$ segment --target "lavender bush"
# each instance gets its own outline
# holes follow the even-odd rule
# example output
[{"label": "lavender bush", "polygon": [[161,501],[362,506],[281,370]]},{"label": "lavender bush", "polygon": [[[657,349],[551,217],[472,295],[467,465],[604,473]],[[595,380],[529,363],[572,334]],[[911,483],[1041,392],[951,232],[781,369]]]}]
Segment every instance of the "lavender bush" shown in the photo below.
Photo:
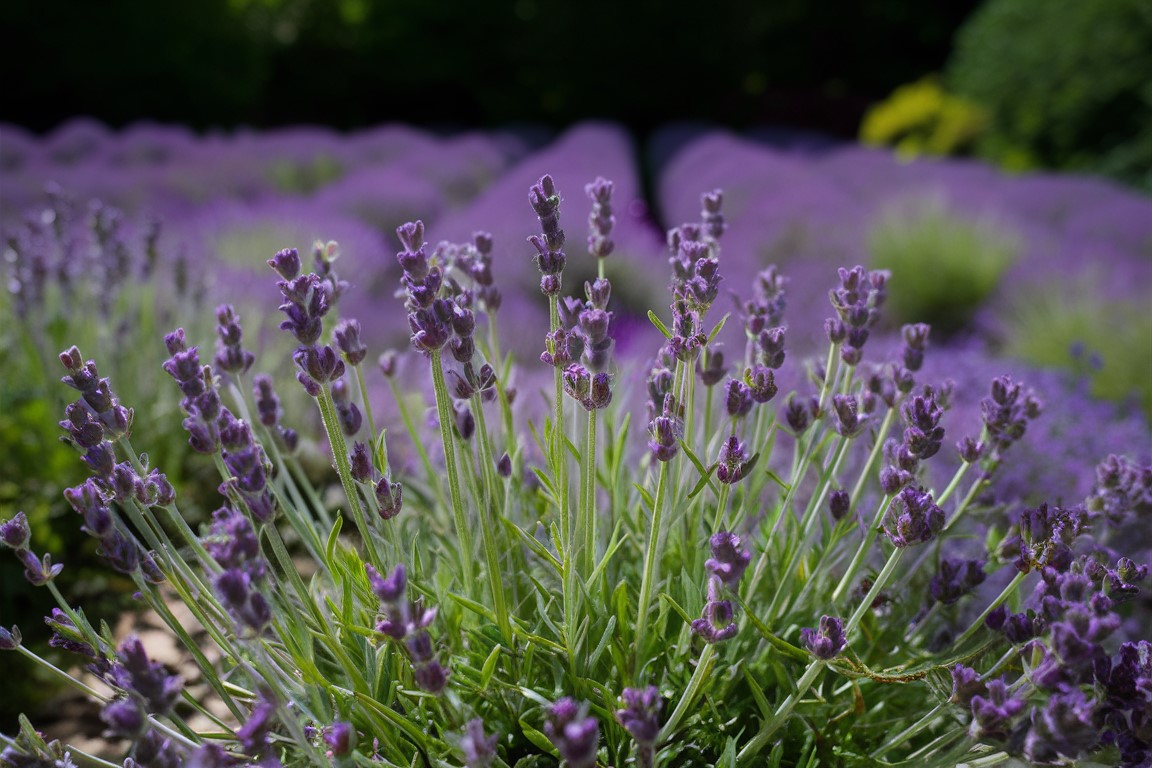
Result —
[{"label": "lavender bush", "polygon": [[[827,273],[826,354],[804,363],[790,351],[789,278],[773,266],[748,281],[737,312],[722,314],[726,197],[717,189],[698,197],[699,219],[668,232],[671,302],[653,312],[649,362],[622,359],[614,342],[614,287],[604,265],[616,257],[613,183],[599,178],[586,186],[588,235],[569,238],[572,202],[547,175],[531,186],[523,216],[527,246],[497,242],[486,232],[431,248],[419,220],[398,227],[400,285],[415,365],[427,370],[424,386],[403,392],[394,357],[366,347],[361,322],[340,312],[355,290],[325,247],[308,260],[291,247],[271,256],[297,381],[274,381],[247,346],[235,311],[219,308],[217,353],[210,358],[184,328],[163,338],[190,445],[220,472],[220,505],[209,523],[194,531],[181,512],[181,494],[133,443],[134,408],[74,345],[60,354],[65,384],[78,395],[66,427],[92,477],[64,494],[111,567],[126,576],[185,646],[212,695],[197,698],[133,638],[121,639],[63,598],[54,582],[62,566],[40,548],[21,513],[2,523],[0,539],[57,603],[47,621],[54,643],[78,655],[90,678],[51,668],[96,699],[124,765],[605,766],[996,764],[1013,757],[1036,764],[1147,764],[1152,757],[1152,647],[1139,620],[1147,570],[1106,533],[1152,511],[1152,465],[1122,455],[1100,456],[1088,498],[1026,502],[990,491],[1044,406],[1026,384],[1001,375],[989,381],[970,431],[945,431],[954,386],[923,375],[931,329],[907,324],[894,355],[877,355],[873,337],[890,293],[889,273],[858,266]],[[508,253],[532,253],[548,322],[538,329],[538,362],[505,355],[496,326]],[[335,471],[316,482],[299,469],[301,414],[285,412],[276,389],[288,384],[315,401]],[[43,740],[27,720],[4,738],[3,760],[12,765],[119,764]],[[393,385],[399,426],[374,419],[371,379],[382,373]],[[31,628],[4,627],[0,647],[45,665],[23,642]],[[209,638],[198,644],[168,606],[183,602]],[[411,462],[391,451],[389,429],[408,433]],[[644,402],[630,406],[625,377],[643,377]],[[742,344],[716,348],[723,326],[743,331]],[[583,286],[566,279],[577,260],[592,266]],[[956,464],[940,483],[927,471],[942,459]]]}]

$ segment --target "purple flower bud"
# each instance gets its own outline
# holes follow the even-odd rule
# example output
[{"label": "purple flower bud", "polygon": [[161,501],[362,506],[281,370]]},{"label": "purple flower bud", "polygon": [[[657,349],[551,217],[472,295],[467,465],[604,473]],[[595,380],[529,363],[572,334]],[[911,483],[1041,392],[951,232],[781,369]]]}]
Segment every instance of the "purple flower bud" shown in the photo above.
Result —
[{"label": "purple flower bud", "polygon": [[131,697],[111,701],[103,707],[100,713],[101,720],[108,725],[107,735],[116,738],[123,738],[135,740],[143,734],[147,722],[145,714],[137,700]]},{"label": "purple flower bud", "polygon": [[931,495],[922,488],[916,488],[908,486],[892,499],[888,512],[888,519],[883,526],[884,531],[895,547],[902,548],[916,544],[929,542],[942,530],[945,520],[944,512],[935,504]]},{"label": "purple flower bud", "polygon": [[512,472],[512,462],[509,455],[506,451],[500,458],[497,463],[497,472],[499,476],[506,479],[510,477]]},{"label": "purple flower bud", "polygon": [[406,573],[403,565],[399,563],[388,577],[382,577],[369,565],[365,566],[366,571],[372,591],[383,603],[390,604],[398,603],[403,600],[406,590]]},{"label": "purple flower bud", "polygon": [[441,694],[447,685],[448,679],[448,672],[436,659],[429,662],[413,666],[414,679],[422,691],[436,695]]},{"label": "purple flower bud", "polygon": [[749,390],[749,394],[754,402],[760,404],[768,402],[777,394],[778,390],[773,371],[769,368],[761,366],[756,366],[745,370],[744,381]]},{"label": "purple flower bud", "polygon": [[847,644],[842,622],[839,618],[823,615],[820,620],[818,629],[801,628],[801,639],[804,647],[818,659],[826,661],[833,659],[843,651]]},{"label": "purple flower bud", "polygon": [[599,742],[598,723],[595,718],[587,716],[587,705],[578,705],[572,698],[564,698],[554,703],[549,712],[549,718],[544,724],[544,733],[552,742],[569,768],[594,768],[597,761],[596,755]]},{"label": "purple flower bud", "polygon": [[333,332],[335,342],[349,364],[355,366],[362,362],[367,353],[367,348],[360,339],[361,329],[359,321],[352,319],[342,319],[337,325]]},{"label": "purple flower bud", "polygon": [[373,466],[371,457],[365,444],[358,441],[354,443],[352,452],[350,456],[351,474],[354,479],[360,482],[366,482],[371,478]]},{"label": "purple flower bud", "polygon": [[402,485],[397,482],[389,482],[388,478],[383,478],[375,485],[374,494],[379,506],[379,514],[382,519],[387,520],[393,518],[401,512],[403,503]]},{"label": "purple flower bud", "polygon": [[690,626],[693,632],[701,637],[703,641],[709,644],[714,644],[728,640],[736,635],[738,627],[734,620],[734,611],[730,601],[720,599],[719,587],[720,579],[713,577],[709,579],[708,598],[703,609],[701,618],[692,621]]},{"label": "purple flower bud", "polygon": [[337,721],[324,731],[323,739],[330,749],[333,756],[337,757],[346,755],[350,751],[355,734],[353,727],[349,722]]},{"label": "purple flower bud", "polygon": [[676,454],[679,448],[678,441],[681,431],[677,421],[668,415],[653,418],[649,426],[649,432],[651,436],[648,446],[654,458],[659,461],[664,462],[670,461]]},{"label": "purple flower bud", "polygon": [[983,569],[984,562],[979,560],[961,560],[945,559],[940,562],[939,572],[933,576],[929,586],[929,593],[934,601],[947,605],[953,604],[984,582],[986,575]]},{"label": "purple flower bud", "polygon": [[727,372],[723,351],[718,349],[711,349],[706,353],[707,366],[703,365],[704,356],[696,361],[696,372],[705,386],[710,387],[714,386],[722,380]]},{"label": "purple flower bud", "polygon": [[22,636],[20,630],[14,625],[11,630],[0,626],[0,650],[13,650],[19,647],[22,640]]},{"label": "purple flower bud", "polygon": [[729,416],[734,419],[743,418],[750,412],[754,402],[751,390],[748,385],[737,379],[730,379],[726,386],[725,408]]},{"label": "purple flower bud", "polygon": [[0,524],[0,538],[6,546],[16,550],[23,550],[27,548],[30,537],[30,531],[25,513],[21,511],[12,518]]},{"label": "purple flower bud", "polygon": [[275,254],[273,258],[267,261],[268,265],[274,269],[281,277],[284,281],[289,281],[293,280],[298,276],[301,266],[298,250],[294,248],[288,248],[280,251]]},{"label": "purple flower bud", "polygon": [[860,414],[858,401],[855,396],[841,395],[833,395],[832,402],[833,408],[837,416],[837,422],[835,426],[837,433],[844,437],[850,438],[856,436],[862,431],[868,420],[868,416]]},{"label": "purple flower bud", "polygon": [[837,521],[844,519],[850,511],[851,503],[850,496],[847,491],[841,490],[836,490],[831,492],[828,503],[830,516]]},{"label": "purple flower bud", "polygon": [[1001,740],[1005,739],[1011,731],[1012,721],[1026,706],[1025,702],[1010,695],[1007,686],[1003,680],[992,680],[987,685],[987,695],[973,695],[970,704],[973,716],[972,732],[977,738]]},{"label": "purple flower bud", "polygon": [[818,402],[815,398],[799,399],[790,394],[785,404],[785,418],[790,428],[796,436],[803,434],[810,425],[818,409]]},{"label": "purple flower bud", "polygon": [[487,737],[484,732],[483,721],[479,718],[474,718],[467,723],[463,734],[460,740],[460,749],[464,757],[465,768],[490,768],[497,755],[496,749],[499,739],[497,733]]},{"label": "purple flower bud", "polygon": [[987,696],[987,688],[976,671],[961,664],[956,664],[951,671],[953,683],[951,702],[965,707],[969,706],[973,696]]},{"label": "purple flower bud", "polygon": [[267,737],[272,729],[275,710],[274,704],[262,695],[246,722],[236,732],[236,736],[247,754],[254,755],[262,755],[267,749]]},{"label": "purple flower bud", "polygon": [[620,697],[624,706],[615,712],[616,719],[633,738],[641,749],[651,750],[655,746],[660,728],[660,716],[664,703],[656,686],[649,686],[643,689],[625,688]]},{"label": "purple flower bud", "polygon": [[378,359],[378,365],[383,375],[387,378],[391,378],[396,374],[397,358],[397,354],[395,350],[387,350],[380,355]]},{"label": "purple flower bud", "polygon": [[741,537],[729,532],[721,531],[711,536],[710,543],[712,557],[706,561],[705,567],[729,589],[735,591],[750,561],[751,554],[743,548]]}]

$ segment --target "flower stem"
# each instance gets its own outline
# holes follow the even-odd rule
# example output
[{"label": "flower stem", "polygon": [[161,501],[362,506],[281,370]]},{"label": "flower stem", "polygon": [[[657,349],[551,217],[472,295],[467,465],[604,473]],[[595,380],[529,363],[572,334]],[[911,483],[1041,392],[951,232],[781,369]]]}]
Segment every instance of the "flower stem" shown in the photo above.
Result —
[{"label": "flower stem", "polygon": [[653,586],[657,577],[659,541],[661,537],[664,500],[668,481],[669,462],[661,462],[660,472],[654,502],[648,542],[645,555],[644,565],[637,609],[637,621],[635,638],[635,648],[638,658],[643,650],[649,615],[649,608]]},{"label": "flower stem", "polygon": [[470,528],[463,508],[453,442],[452,427],[452,417],[449,410],[448,395],[442,367],[440,350],[432,350],[431,355],[431,364],[438,418],[444,452],[454,519],[462,561],[462,584],[470,584],[473,577],[473,548]]},{"label": "flower stem", "polygon": [[1011,596],[1026,576],[1026,572],[1017,572],[1013,579],[1008,583],[1002,591],[972,623],[953,643],[953,649],[960,646],[974,635],[983,625],[985,620],[990,613]]}]

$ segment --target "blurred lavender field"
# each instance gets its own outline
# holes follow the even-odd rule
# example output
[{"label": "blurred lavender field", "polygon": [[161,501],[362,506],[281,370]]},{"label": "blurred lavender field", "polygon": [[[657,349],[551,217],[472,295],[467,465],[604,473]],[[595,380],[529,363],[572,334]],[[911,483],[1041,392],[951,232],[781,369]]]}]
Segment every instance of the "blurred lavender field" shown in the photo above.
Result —
[{"label": "blurred lavender field", "polygon": [[[1115,184],[1092,178],[1043,173],[1012,177],[981,163],[952,160],[897,161],[890,152],[777,133],[757,140],[720,131],[667,130],[652,139],[649,164],[624,128],[606,123],[581,123],[544,144],[506,132],[443,136],[396,125],[346,135],[314,127],[200,136],[175,126],[139,125],[115,132],[89,120],[76,120],[39,139],[14,126],[0,126],[0,226],[7,237],[42,206],[50,183],[82,204],[94,198],[124,211],[127,237],[143,237],[144,222],[160,220],[159,257],[181,259],[203,286],[210,303],[235,302],[253,334],[271,335],[275,288],[264,262],[276,249],[335,239],[340,245],[339,272],[355,284],[342,309],[363,321],[366,339],[375,349],[406,346],[407,329],[397,287],[395,227],[411,218],[425,221],[430,242],[466,242],[478,228],[494,233],[496,280],[503,286],[500,337],[526,361],[539,355],[546,316],[524,235],[533,229],[523,191],[545,172],[554,175],[564,195],[571,267],[566,290],[574,293],[595,268],[583,251],[584,184],[601,175],[616,182],[617,251],[607,265],[615,287],[623,398],[639,382],[658,335],[643,316],[649,307],[664,307],[668,267],[664,229],[699,217],[701,192],[722,188],[728,229],[723,242],[722,289],[744,299],[757,272],[774,262],[788,278],[789,355],[805,357],[821,346],[828,291],[838,266],[876,265],[869,238],[884,217],[912,216],[927,202],[952,221],[995,232],[1013,242],[1015,256],[971,317],[947,336],[933,333],[932,371],[957,380],[955,418],[979,422],[975,407],[988,377],[1008,369],[1040,389],[1062,420],[1026,440],[1034,476],[1049,498],[1079,498],[1086,475],[1059,471],[1063,461],[1086,467],[1112,449],[1152,458],[1147,395],[1137,384],[1152,379],[1152,200]],[[930,246],[912,269],[895,273],[891,292],[915,292],[940,266]],[[720,337],[736,357],[744,343],[738,322],[731,322]],[[721,300],[717,307],[736,312],[740,304]],[[651,199],[646,199],[642,178],[651,179]],[[804,381],[781,382],[803,390]]]}]

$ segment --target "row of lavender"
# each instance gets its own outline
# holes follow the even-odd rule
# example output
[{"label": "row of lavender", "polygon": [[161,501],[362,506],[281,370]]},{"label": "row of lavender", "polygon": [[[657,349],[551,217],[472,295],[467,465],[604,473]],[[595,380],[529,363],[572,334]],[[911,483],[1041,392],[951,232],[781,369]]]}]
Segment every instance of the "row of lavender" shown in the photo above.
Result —
[{"label": "row of lavender", "polygon": [[[526,140],[503,134],[442,137],[394,126],[342,136],[318,128],[199,137],[176,127],[138,126],[118,133],[81,119],[39,139],[11,126],[0,127],[0,166],[4,190],[0,222],[7,239],[20,229],[19,215],[44,208],[44,186],[50,181],[79,202],[95,197],[124,211],[118,236],[138,243],[152,218],[163,223],[152,235],[159,258],[176,258],[216,301],[235,302],[253,330],[263,327],[252,299],[265,296],[261,257],[289,243],[306,246],[317,238],[340,242],[342,270],[358,277],[349,312],[365,319],[364,337],[372,344],[399,346],[406,332],[400,305],[392,299],[398,273],[387,242],[398,223],[420,216],[434,241],[463,241],[480,227],[492,232],[497,264],[518,265],[527,257],[511,202],[546,170],[559,179],[583,179],[591,168],[615,179],[617,260],[608,269],[619,281],[614,332],[622,353],[647,329],[646,308],[658,303],[665,261],[661,222],[685,220],[699,207],[693,190],[722,187],[731,228],[724,266],[727,287],[748,286],[767,262],[778,263],[793,277],[790,343],[809,353],[817,347],[825,276],[841,264],[872,263],[867,234],[888,211],[934,197],[959,216],[991,223],[1018,236],[1021,253],[951,344],[977,372],[1003,348],[1027,362],[1062,363],[1083,373],[1104,362],[1096,377],[1116,383],[1110,393],[1125,395],[1139,378],[1152,382],[1152,362],[1135,351],[1152,347],[1152,324],[1143,311],[1152,299],[1152,201],[1098,179],[1048,175],[1011,178],[983,164],[951,161],[897,162],[889,153],[826,143],[776,141],[777,148],[721,132],[685,134],[670,130],[651,143],[659,152],[655,207],[645,203],[630,138],[615,125],[580,125],[533,152]],[[1121,441],[1146,455],[1152,447],[1130,401],[1115,407],[1085,398],[1086,385],[1058,373],[1046,374],[1046,398],[1076,403],[1037,447],[1026,480],[1042,482],[1061,498],[1083,495],[1088,488],[1062,467],[1096,459],[1104,445]],[[506,291],[500,336],[517,351],[532,350],[544,311],[524,295],[529,281]],[[1039,340],[1012,325],[1017,313],[1046,302],[1072,326],[1061,336],[1052,317],[1039,316],[1039,330],[1054,338]],[[892,289],[897,296],[921,290],[921,276],[901,273]],[[1056,359],[1029,356],[1043,341],[1056,346]],[[730,326],[720,340],[739,350],[739,330]],[[937,272],[930,242],[919,272]],[[974,409],[977,396],[960,387],[960,404]],[[1120,342],[1117,349],[1102,349],[1101,335]],[[1083,341],[1078,359],[1068,347]],[[523,271],[504,268],[511,281]],[[1120,317],[1104,310],[1129,307]],[[739,308],[725,295],[725,310]],[[9,284],[36,279],[17,275]]]},{"label": "row of lavender", "polygon": [[[841,268],[822,327],[831,344],[825,364],[799,365],[789,339],[790,282],[773,267],[761,272],[739,315],[746,336],[743,373],[721,362],[704,316],[722,297],[719,241],[727,227],[720,191],[703,195],[701,221],[670,232],[673,299],[667,338],[647,376],[649,455],[641,459],[616,418],[627,411],[628,356],[613,358],[607,307],[613,291],[600,258],[585,302],[559,296],[569,279],[557,190],[546,176],[529,194],[544,233],[532,237],[551,325],[541,360],[554,368],[556,422],[544,422],[534,450],[509,407],[513,395],[494,335],[474,334],[496,311],[513,282],[492,283],[491,235],[432,251],[418,222],[398,228],[411,343],[429,360],[453,513],[433,461],[422,455],[427,472],[390,460],[365,399],[361,326],[343,315],[326,347],[323,330],[354,290],[333,270],[334,247],[319,248],[309,275],[293,249],[273,257],[301,385],[320,404],[328,439],[370,567],[328,535],[327,504],[315,504],[322,528],[300,516],[311,508],[279,453],[296,449],[260,376],[250,404],[244,377],[253,361],[231,308],[219,310],[217,356],[205,368],[181,329],[165,338],[194,450],[217,456],[229,502],[203,540],[183,529],[221,603],[199,615],[250,687],[219,688],[243,724],[217,737],[266,762],[326,763],[316,751],[388,765],[417,751],[454,752],[473,768],[523,754],[530,744],[578,768],[634,757],[639,765],[745,761],[762,752],[847,757],[863,748],[874,760],[898,748],[938,760],[993,746],[1044,765],[1110,748],[1132,766],[1147,758],[1149,658],[1140,623],[1120,627],[1147,569],[1113,552],[1116,525],[1148,510],[1148,471],[1124,458],[1075,468],[1094,485],[1090,505],[1031,505],[985,486],[1043,410],[1031,389],[997,377],[972,424],[945,424],[954,395],[978,386],[938,384],[922,370],[928,327],[905,325],[895,355],[885,353],[878,324],[890,290],[888,272]],[[198,583],[151,514],[182,520],[169,493],[127,442],[132,415],[74,347],[60,357],[82,396],[63,423],[96,476],[68,497],[110,559],[152,600],[159,577],[186,591]],[[108,665],[99,674],[116,692],[103,709],[110,731],[131,741],[133,760],[176,760],[184,752],[205,764],[228,764],[228,754],[166,724],[178,687],[127,642],[117,652],[62,601],[69,622],[54,625]],[[295,582],[272,517],[280,511],[330,579],[314,583],[327,601]],[[590,253],[602,257],[612,250],[611,184],[591,184]],[[34,584],[51,584],[60,569],[32,552],[22,515],[2,530]],[[827,696],[828,715],[847,704],[835,744],[813,745],[791,713],[820,706]],[[968,711],[958,729],[921,704],[921,677],[934,679],[951,670],[951,703]],[[574,446],[579,472],[556,426],[580,411],[562,405],[567,394],[587,411],[588,435]],[[133,544],[105,504],[114,497],[140,527],[156,555]],[[943,458],[950,433],[961,461],[946,484],[923,470]],[[220,403],[226,391],[233,408],[259,410],[261,448],[251,428]],[[831,673],[855,680],[856,705],[825,687]],[[250,526],[259,526],[286,575],[264,564]],[[405,570],[411,563],[417,591],[437,609],[407,603]],[[374,673],[401,685],[372,683],[348,654],[365,654]],[[1031,601],[1014,593],[1033,570],[1043,576]],[[483,429],[484,401],[501,404],[499,427]],[[12,750],[51,751],[27,729]],[[917,658],[893,668],[895,645],[901,636]],[[606,410],[604,454],[597,456],[596,412]],[[302,632],[327,650],[315,658],[296,640]],[[0,647],[23,651],[18,633],[4,630]],[[699,556],[700,527],[710,532],[711,560]],[[409,514],[401,514],[403,485],[417,492]],[[941,368],[952,377],[963,361],[945,353]],[[726,720],[760,726],[724,736]],[[356,753],[356,731],[380,741]],[[318,662],[349,678],[334,686]],[[344,444],[368,430],[372,447]],[[776,432],[794,456],[775,456]],[[1019,661],[1028,674],[996,676]],[[483,565],[474,560],[476,534],[484,544]],[[423,534],[439,545],[409,549]],[[893,737],[890,711],[907,727]],[[441,353],[456,383],[446,388]],[[991,591],[964,599],[987,579]],[[472,493],[461,496],[457,466]],[[921,590],[932,596],[916,614]],[[266,578],[289,582],[264,590]]]}]

